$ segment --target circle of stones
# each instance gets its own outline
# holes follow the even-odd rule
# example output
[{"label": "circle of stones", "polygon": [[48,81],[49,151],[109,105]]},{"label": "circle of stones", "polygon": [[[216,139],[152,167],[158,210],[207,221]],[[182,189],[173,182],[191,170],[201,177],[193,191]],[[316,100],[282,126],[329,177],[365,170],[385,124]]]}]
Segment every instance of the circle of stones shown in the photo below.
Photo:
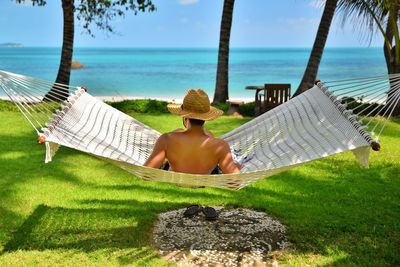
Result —
[{"label": "circle of stones", "polygon": [[205,265],[216,266],[214,265],[233,266],[249,266],[253,265],[262,266],[271,261],[270,253],[274,251],[286,249],[289,245],[286,239],[286,227],[276,220],[264,213],[246,209],[226,209],[223,207],[214,207],[218,214],[218,219],[214,221],[210,221],[206,220],[204,214],[200,213],[191,218],[187,218],[183,216],[184,209],[172,211],[160,214],[153,230],[153,239],[154,245],[159,252],[166,260],[176,263],[180,266]]}]

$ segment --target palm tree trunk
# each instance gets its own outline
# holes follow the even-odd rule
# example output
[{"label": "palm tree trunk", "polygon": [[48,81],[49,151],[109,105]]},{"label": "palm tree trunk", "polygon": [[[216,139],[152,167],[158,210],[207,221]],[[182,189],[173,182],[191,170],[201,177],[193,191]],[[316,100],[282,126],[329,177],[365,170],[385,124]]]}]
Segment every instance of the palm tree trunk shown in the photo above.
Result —
[{"label": "palm tree trunk", "polygon": [[323,13],[318,29],[309,60],[301,82],[298,88],[293,97],[298,95],[304,92],[312,87],[316,79],[320,63],[330,28],[337,4],[337,0],[327,0],[324,9]]},{"label": "palm tree trunk", "polygon": [[[396,73],[396,68],[397,70],[395,59],[395,46],[394,48],[393,46],[391,51],[389,51],[389,47],[384,43],[384,53],[388,71],[388,74],[391,74]],[[391,22],[393,18],[393,13],[389,12],[389,16],[387,21],[385,33],[388,40],[390,44],[392,44],[394,36],[393,28]],[[399,10],[399,6],[397,4],[395,10],[394,14],[397,14]]]},{"label": "palm tree trunk", "polygon": [[51,99],[60,99],[65,100],[68,96],[68,87],[59,84],[69,85],[70,81],[71,64],[72,60],[73,53],[74,37],[74,0],[62,0],[63,18],[63,41],[61,57],[60,64],[58,72],[56,79],[56,83],[46,96]]},{"label": "palm tree trunk", "polygon": [[229,98],[228,93],[228,88],[229,78],[228,74],[229,70],[229,48],[231,29],[233,13],[234,4],[235,0],[224,0],[224,4],[221,23],[220,32],[220,36],[218,56],[218,60],[216,80],[216,84],[214,96],[213,103],[226,103],[226,100]]},{"label": "palm tree trunk", "polygon": [[[394,45],[389,53],[389,49],[385,43],[384,44],[384,54],[388,72],[388,74],[391,74],[400,73],[400,63],[396,61],[396,50]],[[393,43],[394,33],[393,28],[391,22],[393,18],[392,15],[393,15],[390,11],[386,27],[385,33],[389,41],[389,43]],[[400,101],[399,101],[394,108],[392,115],[395,116],[400,116]],[[389,90],[388,97],[395,93],[396,89],[397,88],[393,88],[394,86],[392,81],[390,81],[390,84],[391,90]],[[397,15],[399,11],[399,6],[398,3],[395,7],[395,11],[393,13]],[[398,21],[398,17],[397,16],[396,21],[397,22]]]}]

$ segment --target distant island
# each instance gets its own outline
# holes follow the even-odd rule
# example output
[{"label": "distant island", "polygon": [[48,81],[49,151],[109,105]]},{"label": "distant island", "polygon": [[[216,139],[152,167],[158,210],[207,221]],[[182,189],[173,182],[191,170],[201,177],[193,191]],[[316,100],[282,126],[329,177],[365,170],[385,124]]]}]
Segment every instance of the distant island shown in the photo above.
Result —
[{"label": "distant island", "polygon": [[17,47],[15,48],[23,47],[23,45],[19,43],[0,43],[0,47]]}]

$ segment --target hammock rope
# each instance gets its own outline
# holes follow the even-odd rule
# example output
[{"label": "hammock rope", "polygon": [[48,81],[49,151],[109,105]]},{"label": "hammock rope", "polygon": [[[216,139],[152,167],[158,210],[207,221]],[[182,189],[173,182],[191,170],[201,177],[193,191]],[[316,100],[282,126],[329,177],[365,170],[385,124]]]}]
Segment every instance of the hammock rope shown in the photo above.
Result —
[{"label": "hammock rope", "polygon": [[95,98],[86,92],[86,88],[58,84],[0,70],[0,87],[16,106],[46,145],[46,162],[51,161],[60,146],[67,146],[102,158],[146,180],[175,183],[192,186],[207,186],[231,189],[240,189],[256,181],[307,162],[349,150],[353,151],[357,159],[362,165],[367,166],[370,146],[375,150],[379,150],[379,137],[400,101],[400,74],[394,74],[371,77],[321,82],[304,93],[275,108],[222,136],[230,146],[234,159],[244,165],[241,174],[197,175],[153,169],[142,166],[150,154],[156,141],[161,134],[157,131]]},{"label": "hammock rope", "polygon": [[[331,93],[338,97],[342,97],[342,100],[349,98],[354,100],[345,102],[347,106],[354,104],[360,104],[348,111],[353,112],[355,116],[360,117],[360,123],[365,119],[361,117],[369,118],[368,122],[361,127],[367,128],[374,122],[376,122],[370,132],[370,135],[374,135],[375,139],[378,140],[395,109],[399,105],[400,97],[400,74],[389,74],[391,75],[379,76],[368,78],[349,79],[347,80],[326,82],[322,84],[329,87]],[[384,122],[379,131],[377,135],[374,131],[378,131],[378,127],[384,120]],[[358,81],[360,83],[353,84]]]}]

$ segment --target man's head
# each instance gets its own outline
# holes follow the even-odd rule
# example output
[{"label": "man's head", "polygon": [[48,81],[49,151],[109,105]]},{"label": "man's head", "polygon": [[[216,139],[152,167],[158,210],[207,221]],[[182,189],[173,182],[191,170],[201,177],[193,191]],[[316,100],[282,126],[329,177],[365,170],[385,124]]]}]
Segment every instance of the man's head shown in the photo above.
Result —
[{"label": "man's head", "polygon": [[203,120],[193,119],[189,118],[189,121],[191,125],[202,126],[204,125],[205,121]]},{"label": "man's head", "polygon": [[182,116],[183,118],[187,118],[194,121],[190,121],[191,125],[195,125],[204,124],[204,121],[212,120],[222,115],[223,111],[211,106],[208,96],[202,89],[189,89],[184,98],[182,105],[176,104],[168,104],[168,109],[171,113]]},{"label": "man's head", "polygon": [[203,120],[194,119],[188,118],[183,117],[182,120],[183,120],[183,124],[185,128],[189,128],[189,126],[190,124],[190,127],[195,126],[203,127],[202,126],[204,125],[205,121]]}]

